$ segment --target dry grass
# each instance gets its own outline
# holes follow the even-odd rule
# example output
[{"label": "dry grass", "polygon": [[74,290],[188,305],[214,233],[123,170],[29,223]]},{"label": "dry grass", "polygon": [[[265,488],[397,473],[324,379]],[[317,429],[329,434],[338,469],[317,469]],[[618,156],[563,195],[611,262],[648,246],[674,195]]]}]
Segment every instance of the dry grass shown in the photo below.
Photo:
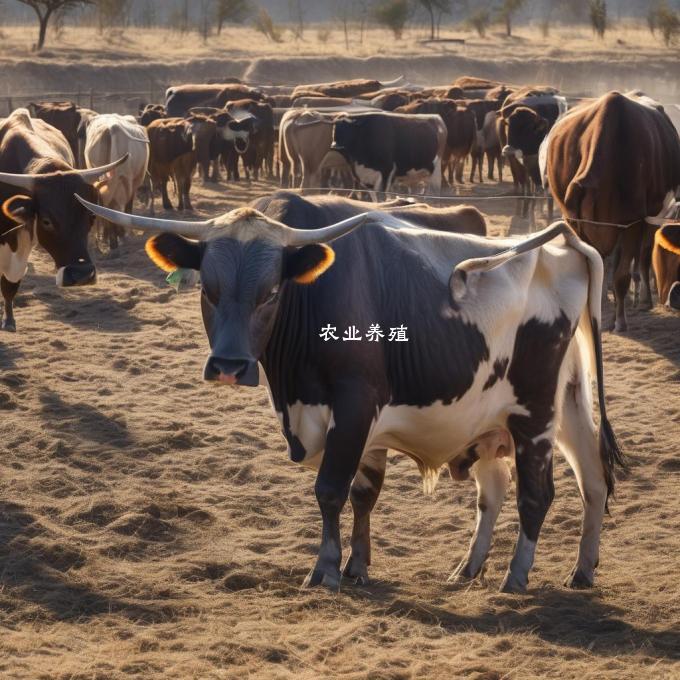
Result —
[{"label": "dry grass", "polygon": [[[208,347],[201,325],[197,292],[174,293],[142,252],[142,240],[133,237],[115,258],[100,258],[98,288],[68,293],[54,288],[51,262],[40,252],[22,287],[17,313],[18,335],[0,337],[0,430],[5,454],[0,459],[0,676],[15,679],[222,678],[472,678],[479,680],[550,678],[589,680],[680,677],[680,590],[678,586],[680,383],[680,320],[658,308],[652,313],[632,313],[628,336],[605,336],[606,378],[611,418],[634,467],[622,483],[605,524],[597,588],[591,592],[570,592],[560,585],[575,559],[581,509],[574,477],[558,455],[556,473],[557,496],[545,525],[527,597],[497,594],[518,528],[513,498],[506,499],[484,581],[461,591],[450,587],[445,580],[466,549],[474,523],[474,484],[442,479],[432,499],[423,497],[416,467],[405,457],[390,458],[385,487],[374,516],[373,584],[361,588],[346,586],[339,595],[298,589],[313,562],[321,528],[310,474],[289,461],[265,389],[217,389],[199,380]],[[272,189],[268,183],[216,189],[196,188],[198,212],[210,215]],[[493,203],[492,230],[507,230],[512,205]],[[342,534],[348,539],[350,512],[343,513]]]},{"label": "dry grass", "polygon": [[649,58],[678,58],[678,47],[666,48],[658,37],[653,37],[647,29],[638,23],[623,21],[608,31],[603,41],[595,38],[587,26],[555,26],[546,38],[536,26],[518,26],[510,39],[500,29],[491,31],[484,39],[462,27],[441,32],[443,37],[465,38],[465,45],[451,44],[424,45],[419,42],[428,34],[424,27],[416,27],[406,31],[402,40],[395,40],[390,32],[375,28],[368,29],[361,44],[358,31],[350,33],[350,49],[346,49],[343,32],[338,25],[309,25],[302,40],[296,40],[291,31],[284,31],[283,43],[273,43],[249,26],[225,28],[220,36],[212,35],[206,41],[196,32],[184,34],[164,28],[147,29],[133,28],[107,30],[101,34],[94,28],[67,26],[58,36],[51,32],[43,53],[36,55],[31,51],[36,39],[37,28],[31,25],[6,27],[3,31],[0,56],[9,59],[45,59],[54,62],[86,60],[90,63],[117,63],[128,60],[176,61],[222,57],[243,58],[266,57],[331,56],[367,57],[379,55],[394,56],[433,54],[455,54],[469,58],[505,59],[511,56],[525,59],[546,58],[577,60],[599,57],[608,60],[637,60]]}]

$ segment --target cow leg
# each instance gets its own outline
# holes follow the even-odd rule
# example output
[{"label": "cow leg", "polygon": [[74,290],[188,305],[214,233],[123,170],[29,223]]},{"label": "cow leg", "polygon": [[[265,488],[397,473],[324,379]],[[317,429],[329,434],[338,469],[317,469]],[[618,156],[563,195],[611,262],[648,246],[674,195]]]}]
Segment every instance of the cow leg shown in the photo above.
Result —
[{"label": "cow leg", "polygon": [[614,283],[616,310],[614,328],[615,332],[627,332],[627,322],[625,310],[625,303],[631,280],[631,264],[637,253],[639,254],[641,233],[639,224],[627,227],[619,240],[621,248],[620,255],[614,274]]},{"label": "cow leg", "polygon": [[341,576],[340,567],[342,557],[339,524],[340,514],[349,494],[351,483],[357,471],[371,423],[375,413],[375,406],[359,396],[366,393],[366,386],[353,384],[353,388],[344,393],[333,404],[333,418],[336,425],[328,431],[323,459],[321,463],[315,486],[315,491],[322,518],[322,540],[316,564],[305,579],[303,585],[307,587],[323,585],[333,590],[339,589]]},{"label": "cow leg", "polygon": [[387,455],[386,449],[370,451],[363,455],[350,490],[350,501],[353,509],[354,519],[351,541],[351,553],[343,570],[343,575],[348,578],[354,579],[357,584],[365,584],[368,579],[368,572],[367,568],[371,562],[370,523],[370,515],[378,498],[384,479]]},{"label": "cow leg", "polygon": [[13,312],[13,302],[20,285],[20,281],[15,283],[10,281],[3,276],[0,279],[0,287],[4,300],[4,317],[2,321],[2,330],[10,332],[16,332],[16,325]]},{"label": "cow leg", "polygon": [[170,201],[168,193],[167,184],[167,178],[164,178],[160,183],[161,192],[163,209],[170,211],[174,209]]},{"label": "cow leg", "polygon": [[520,530],[513,557],[501,587],[502,592],[525,593],[528,583],[528,574],[533,565],[535,550],[542,524],[554,497],[554,487],[552,469],[552,431],[546,431],[535,437],[522,432],[523,429],[511,424],[509,428],[513,437],[516,451],[517,485],[517,500],[520,522]]},{"label": "cow leg", "polygon": [[583,502],[583,514],[580,544],[576,563],[565,583],[568,587],[577,588],[592,587],[594,579],[594,571],[598,564],[600,536],[607,496],[607,488],[603,463],[599,454],[597,431],[593,421],[590,395],[585,392],[590,390],[590,382],[582,375],[577,383],[572,383],[567,386],[558,433],[560,448],[575,474]]},{"label": "cow leg", "polygon": [[510,472],[507,464],[502,459],[496,458],[490,460],[480,459],[473,466],[471,471],[475,478],[477,489],[477,524],[469,548],[468,553],[451,575],[448,581],[461,582],[475,578],[481,571],[491,546],[493,530],[505,496],[510,479]]},{"label": "cow leg", "polygon": [[639,271],[641,279],[641,293],[639,301],[640,308],[645,309],[651,309],[653,305],[650,283],[650,272],[655,229],[648,227],[643,227],[642,232],[642,241],[639,259]]}]

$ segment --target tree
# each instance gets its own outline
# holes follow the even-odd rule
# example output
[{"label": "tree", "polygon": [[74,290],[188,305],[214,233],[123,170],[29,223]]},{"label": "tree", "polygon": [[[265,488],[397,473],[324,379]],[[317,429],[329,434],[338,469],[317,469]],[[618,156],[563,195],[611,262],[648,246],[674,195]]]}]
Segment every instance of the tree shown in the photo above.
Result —
[{"label": "tree", "polygon": [[305,9],[303,6],[303,0],[288,0],[289,12],[290,18],[294,25],[293,31],[295,39],[303,39],[304,33],[304,23]]},{"label": "tree", "polygon": [[479,9],[469,16],[468,21],[469,26],[476,30],[480,38],[484,38],[486,34],[486,30],[491,22],[491,15],[488,9]]},{"label": "tree", "polygon": [[506,35],[511,38],[512,34],[512,20],[514,15],[524,4],[525,0],[502,0],[502,3],[499,12],[502,21],[504,21],[506,29]]},{"label": "tree", "polygon": [[656,14],[657,25],[662,35],[664,43],[667,47],[673,44],[680,33],[680,14],[674,11],[664,0],[657,5]]},{"label": "tree", "polygon": [[125,24],[129,16],[132,0],[97,0],[97,12],[99,31],[102,32],[105,27],[112,26],[116,24]]},{"label": "tree", "polygon": [[35,12],[38,18],[39,24],[39,35],[36,49],[41,50],[44,46],[48,25],[55,14],[65,12],[75,7],[89,4],[93,4],[94,0],[16,0],[19,2],[32,8]]},{"label": "tree", "polygon": [[373,14],[377,23],[387,27],[392,31],[396,39],[401,39],[405,25],[411,15],[411,8],[409,0],[384,0],[381,4],[376,7]]},{"label": "tree", "polygon": [[254,12],[254,7],[251,0],[216,0],[216,13],[217,33],[220,34],[225,23],[236,23],[240,24],[246,21]]},{"label": "tree", "polygon": [[607,21],[607,15],[606,0],[589,0],[589,18],[594,31],[600,38],[603,38],[605,33]]},{"label": "tree", "polygon": [[450,0],[418,0],[419,4],[428,12],[430,19],[430,26],[431,30],[430,35],[430,39],[434,40],[436,36],[436,29],[442,14],[451,12],[451,5]]}]

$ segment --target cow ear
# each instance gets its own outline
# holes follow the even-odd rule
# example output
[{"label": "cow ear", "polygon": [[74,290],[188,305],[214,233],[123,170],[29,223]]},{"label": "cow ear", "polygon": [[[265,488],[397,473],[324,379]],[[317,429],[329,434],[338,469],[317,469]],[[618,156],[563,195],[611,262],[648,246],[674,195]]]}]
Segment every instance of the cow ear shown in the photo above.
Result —
[{"label": "cow ear", "polygon": [[187,269],[200,270],[203,247],[201,242],[188,239],[177,234],[169,233],[161,233],[147,241],[145,248],[147,254],[158,267],[167,272],[173,272],[180,268]]},{"label": "cow ear", "polygon": [[34,202],[31,197],[24,195],[16,195],[3,202],[2,206],[2,212],[7,218],[18,224],[26,224],[35,217],[35,211]]},{"label": "cow ear", "polygon": [[326,244],[311,244],[298,248],[285,249],[282,272],[282,279],[292,279],[296,282],[302,284],[311,284],[329,268],[335,260],[335,251]]}]

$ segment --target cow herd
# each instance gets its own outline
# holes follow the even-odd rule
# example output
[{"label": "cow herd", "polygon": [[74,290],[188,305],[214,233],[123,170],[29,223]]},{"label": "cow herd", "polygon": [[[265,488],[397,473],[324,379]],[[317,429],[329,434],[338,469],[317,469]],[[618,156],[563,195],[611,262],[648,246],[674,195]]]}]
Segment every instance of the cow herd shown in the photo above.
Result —
[{"label": "cow herd", "polygon": [[[474,578],[482,571],[510,479],[509,464],[516,466],[519,533],[502,589],[516,593],[526,590],[541,526],[553,499],[552,456],[557,443],[573,469],[584,504],[581,540],[568,586],[591,587],[598,561],[601,524],[617,469],[625,463],[606,413],[601,335],[601,303],[608,293],[602,257],[614,260],[615,327],[626,330],[625,304],[633,268],[641,272],[643,304],[651,304],[650,265],[654,271],[659,301],[680,310],[680,226],[671,223],[680,190],[680,138],[662,106],[640,93],[612,93],[568,107],[565,99],[549,87],[514,87],[463,77],[449,86],[417,88],[404,82],[352,81],[285,88],[254,88],[239,82],[171,87],[163,104],[145,106],[136,117],[92,112],[67,103],[45,103],[14,111],[0,123],[0,264],[5,330],[16,330],[12,305],[34,244],[40,243],[55,261],[58,286],[94,284],[97,274],[88,250],[88,235],[96,216],[106,227],[112,249],[124,228],[153,232],[145,251],[170,276],[190,269],[199,273],[201,311],[211,350],[202,374],[205,380],[247,387],[266,385],[292,460],[318,470],[315,490],[323,521],[319,554],[305,584],[338,588],[342,577],[364,583],[371,560],[370,516],[383,484],[388,449],[404,453],[417,463],[426,493],[433,490],[443,466],[459,481],[473,476],[478,491],[477,525],[468,553],[451,577],[457,581]],[[467,157],[474,177],[482,182],[485,159],[489,179],[507,164],[518,191],[549,191],[566,219],[526,238],[487,239],[485,216],[472,206],[435,208],[408,198],[385,199],[391,189],[440,194],[447,183],[461,182]],[[191,181],[198,171],[205,182],[218,182],[224,169],[228,181],[277,174],[283,188],[246,206],[208,220],[161,219],[132,214],[135,196],[161,194],[164,209],[172,209],[167,184],[173,180],[180,210],[191,210]],[[341,566],[340,512],[349,497],[354,513],[350,557]],[[374,198],[371,203],[331,194],[339,186]],[[600,424],[593,423],[591,379],[596,379]],[[302,196],[290,187],[326,187],[325,195]]]}]

